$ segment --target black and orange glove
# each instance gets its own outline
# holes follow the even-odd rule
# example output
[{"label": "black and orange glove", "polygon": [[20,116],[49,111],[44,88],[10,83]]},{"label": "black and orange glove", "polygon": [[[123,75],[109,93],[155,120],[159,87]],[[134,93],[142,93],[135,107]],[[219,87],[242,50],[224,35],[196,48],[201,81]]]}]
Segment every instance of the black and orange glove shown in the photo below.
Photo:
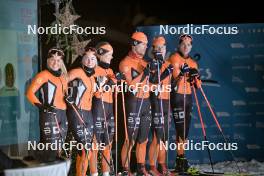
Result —
[{"label": "black and orange glove", "polygon": [[118,81],[125,80],[126,80],[125,75],[121,72],[117,72],[115,75],[115,76]]},{"label": "black and orange glove", "polygon": [[54,113],[52,114],[56,113],[56,110],[54,106],[48,104],[44,104],[36,103],[35,104],[39,109],[41,112],[48,113]]},{"label": "black and orange glove", "polygon": [[181,66],[180,71],[180,75],[183,76],[184,74],[189,73],[190,69],[187,63],[185,63]]},{"label": "black and orange glove", "polygon": [[74,98],[70,96],[64,96],[64,99],[67,105],[73,105],[74,103]]}]

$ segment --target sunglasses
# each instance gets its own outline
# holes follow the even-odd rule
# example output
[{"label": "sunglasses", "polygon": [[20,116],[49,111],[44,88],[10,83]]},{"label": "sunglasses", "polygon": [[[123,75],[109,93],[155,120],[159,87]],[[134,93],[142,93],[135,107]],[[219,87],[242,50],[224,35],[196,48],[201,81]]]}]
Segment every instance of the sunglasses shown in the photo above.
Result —
[{"label": "sunglasses", "polygon": [[186,37],[191,38],[189,39],[193,40],[192,36],[188,34],[184,34],[180,36],[179,39],[182,39]]},{"label": "sunglasses", "polygon": [[58,56],[64,56],[64,53],[61,49],[53,48],[48,51],[48,56],[51,56],[57,53]]}]

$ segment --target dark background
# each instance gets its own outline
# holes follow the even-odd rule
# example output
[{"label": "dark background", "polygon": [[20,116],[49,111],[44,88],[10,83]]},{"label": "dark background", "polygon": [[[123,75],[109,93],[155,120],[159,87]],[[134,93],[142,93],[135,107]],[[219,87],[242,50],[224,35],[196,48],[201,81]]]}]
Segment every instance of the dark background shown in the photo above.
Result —
[{"label": "dark background", "polygon": [[[129,45],[129,37],[135,30],[136,26],[147,25],[172,24],[216,24],[239,23],[260,23],[264,21],[263,5],[252,1],[229,2],[215,1],[200,3],[188,1],[146,1],[144,2],[139,0],[129,1],[108,1],[72,0],[72,3],[77,14],[81,16],[75,23],[83,27],[90,26],[106,26],[106,35],[91,35],[86,38],[88,39],[92,39],[91,46],[93,46],[100,41],[106,40],[112,44],[114,48],[114,59],[112,62],[112,67],[115,71],[118,67],[119,61],[126,55],[130,48]],[[49,26],[55,20],[55,16],[53,14],[55,11],[55,6],[49,2],[51,0],[40,0],[40,26]],[[46,45],[47,36],[43,35],[42,34],[40,42],[42,50],[41,58],[46,58],[46,51],[55,44]],[[47,63],[43,59],[43,64]]]}]

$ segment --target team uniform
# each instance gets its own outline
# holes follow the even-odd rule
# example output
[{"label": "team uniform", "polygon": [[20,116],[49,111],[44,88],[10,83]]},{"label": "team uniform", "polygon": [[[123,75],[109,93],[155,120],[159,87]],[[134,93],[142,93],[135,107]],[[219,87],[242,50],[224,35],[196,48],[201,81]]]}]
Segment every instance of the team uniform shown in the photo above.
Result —
[{"label": "team uniform", "polygon": [[[67,82],[65,78],[60,71],[53,71],[49,69],[42,71],[35,76],[32,82],[28,88],[26,95],[29,101],[40,109],[39,123],[40,129],[40,143],[55,143],[60,141],[64,141],[66,136],[68,127],[67,123],[66,110],[66,104],[64,100],[64,95],[67,90]],[[35,95],[39,94],[40,99]]]},{"label": "team uniform", "polygon": [[[173,112],[173,116],[175,125],[176,133],[176,141],[177,143],[182,142],[184,142],[188,136],[190,123],[191,121],[192,101],[192,97],[191,84],[190,80],[191,78],[189,73],[184,77],[181,73],[181,69],[184,64],[187,64],[190,70],[193,69],[197,70],[198,66],[196,62],[190,57],[185,58],[178,52],[174,53],[169,59],[169,62],[173,65],[174,69],[173,70],[172,91],[170,97],[171,95],[171,107]],[[176,170],[187,170],[183,168],[189,168],[188,163],[184,156],[184,152],[183,148],[179,148],[177,152],[176,166]],[[185,102],[185,115],[184,112],[184,100]],[[185,128],[184,125],[184,117],[185,119]],[[185,100],[184,99],[184,94],[186,95]]]},{"label": "team uniform", "polygon": [[[116,84],[116,80],[113,71],[109,66],[109,65],[103,62],[99,62],[99,66],[96,67],[95,71],[96,81],[99,88],[95,94],[93,101],[93,111],[92,111],[94,119],[94,126],[95,138],[97,143],[104,143],[105,149],[101,151],[103,156],[102,161],[102,173],[110,173],[110,168],[109,166],[111,162],[111,144],[112,144],[115,131],[115,124],[113,108],[113,91],[112,86]],[[90,171],[92,175],[97,173],[97,158],[98,150],[92,151],[91,163],[92,163]],[[99,87],[99,82],[103,79],[108,79],[103,86]]]},{"label": "team uniform", "polygon": [[[151,108],[152,120],[152,140],[149,149],[149,159],[150,169],[149,171],[153,176],[170,175],[170,173],[167,168],[166,163],[166,151],[163,146],[168,139],[169,122],[171,114],[170,103],[171,80],[172,66],[169,62],[164,59],[166,52],[166,42],[164,37],[158,36],[153,39],[152,45],[152,49],[153,59],[151,60],[152,70],[150,79],[151,85],[154,89],[151,90],[150,95]],[[156,169],[156,162],[158,162],[158,166]],[[162,142],[164,143],[162,146]]]},{"label": "team uniform", "polygon": [[160,72],[159,74],[157,70],[153,74],[153,79],[151,79],[151,83],[154,85],[158,86],[158,75],[160,78],[160,90],[156,89],[150,93],[151,110],[152,116],[152,142],[149,149],[149,160],[151,169],[155,170],[156,160],[158,161],[158,171],[161,173],[165,173],[167,172],[166,163],[166,152],[164,148],[163,147],[161,151],[159,146],[158,148],[156,147],[160,145],[161,140],[165,145],[166,140],[167,141],[168,141],[168,137],[169,121],[171,115],[170,102],[169,98],[170,94],[170,66],[169,62],[165,61],[166,62],[161,65],[160,63]]},{"label": "team uniform", "polygon": [[71,70],[68,74],[69,80],[70,80],[69,85],[69,95],[73,103],[69,104],[67,112],[68,116],[69,126],[74,137],[77,142],[81,143],[85,146],[85,150],[78,151],[76,162],[76,175],[81,176],[86,175],[87,168],[88,166],[89,152],[91,148],[94,131],[93,118],[91,109],[92,105],[92,100],[95,90],[95,79],[93,75],[94,71],[89,72],[83,65],[82,67]]},{"label": "team uniform", "polygon": [[[139,171],[141,167],[145,167],[144,165],[145,163],[146,147],[151,121],[150,105],[149,96],[149,91],[144,91],[143,89],[144,85],[148,85],[149,81],[149,75],[146,74],[147,67],[147,63],[144,59],[139,57],[131,51],[127,56],[120,62],[119,69],[125,76],[127,84],[133,89],[128,92],[125,100],[126,108],[127,125],[127,130],[129,138],[129,141],[137,141],[136,151],[136,155],[138,167]],[[124,144],[121,153],[122,165],[124,169],[128,169],[128,160],[130,160],[130,153],[126,151],[128,150],[126,147],[127,144]],[[137,83],[141,83],[141,86],[138,86]]]}]

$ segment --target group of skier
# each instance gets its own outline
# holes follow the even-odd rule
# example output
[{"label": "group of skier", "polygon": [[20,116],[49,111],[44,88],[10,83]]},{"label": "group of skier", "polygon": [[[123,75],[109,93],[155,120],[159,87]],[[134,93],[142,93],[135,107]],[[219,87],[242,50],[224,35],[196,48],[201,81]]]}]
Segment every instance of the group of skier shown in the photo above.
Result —
[{"label": "group of skier", "polygon": [[[134,32],[131,37],[131,49],[126,57],[119,63],[119,70],[116,74],[110,67],[114,50],[109,42],[100,42],[94,48],[88,47],[83,54],[79,66],[68,71],[63,64],[64,52],[58,48],[49,49],[47,60],[47,68],[36,75],[27,90],[26,96],[31,103],[39,108],[40,112],[39,124],[40,128],[40,143],[53,143],[59,141],[65,141],[66,135],[70,131],[76,141],[87,146],[78,152],[76,160],[76,176],[82,176],[86,175],[88,164],[91,176],[98,176],[98,152],[102,154],[101,169],[104,176],[110,175],[112,170],[112,146],[115,134],[117,122],[115,117],[114,104],[116,100],[115,92],[118,91],[116,84],[125,84],[133,88],[128,91],[122,92],[125,122],[124,127],[126,135],[121,151],[122,175],[131,175],[130,166],[131,150],[135,144],[136,149],[137,175],[171,175],[167,166],[167,152],[162,142],[165,143],[169,139],[170,118],[174,121],[176,132],[176,144],[185,143],[188,135],[191,118],[192,104],[192,86],[200,88],[201,84],[197,64],[189,55],[192,48],[192,36],[185,34],[179,37],[178,50],[166,59],[166,39],[162,36],[157,36],[152,40],[150,57],[145,57],[148,44],[148,37],[142,32]],[[187,172],[189,165],[183,147],[178,147],[175,172]],[[92,149],[94,145],[104,143],[103,150]],[[146,157],[148,153],[150,169],[146,170]],[[151,142],[147,153],[148,139]],[[144,90],[146,86],[156,88]],[[163,87],[170,87],[169,91]]]}]

